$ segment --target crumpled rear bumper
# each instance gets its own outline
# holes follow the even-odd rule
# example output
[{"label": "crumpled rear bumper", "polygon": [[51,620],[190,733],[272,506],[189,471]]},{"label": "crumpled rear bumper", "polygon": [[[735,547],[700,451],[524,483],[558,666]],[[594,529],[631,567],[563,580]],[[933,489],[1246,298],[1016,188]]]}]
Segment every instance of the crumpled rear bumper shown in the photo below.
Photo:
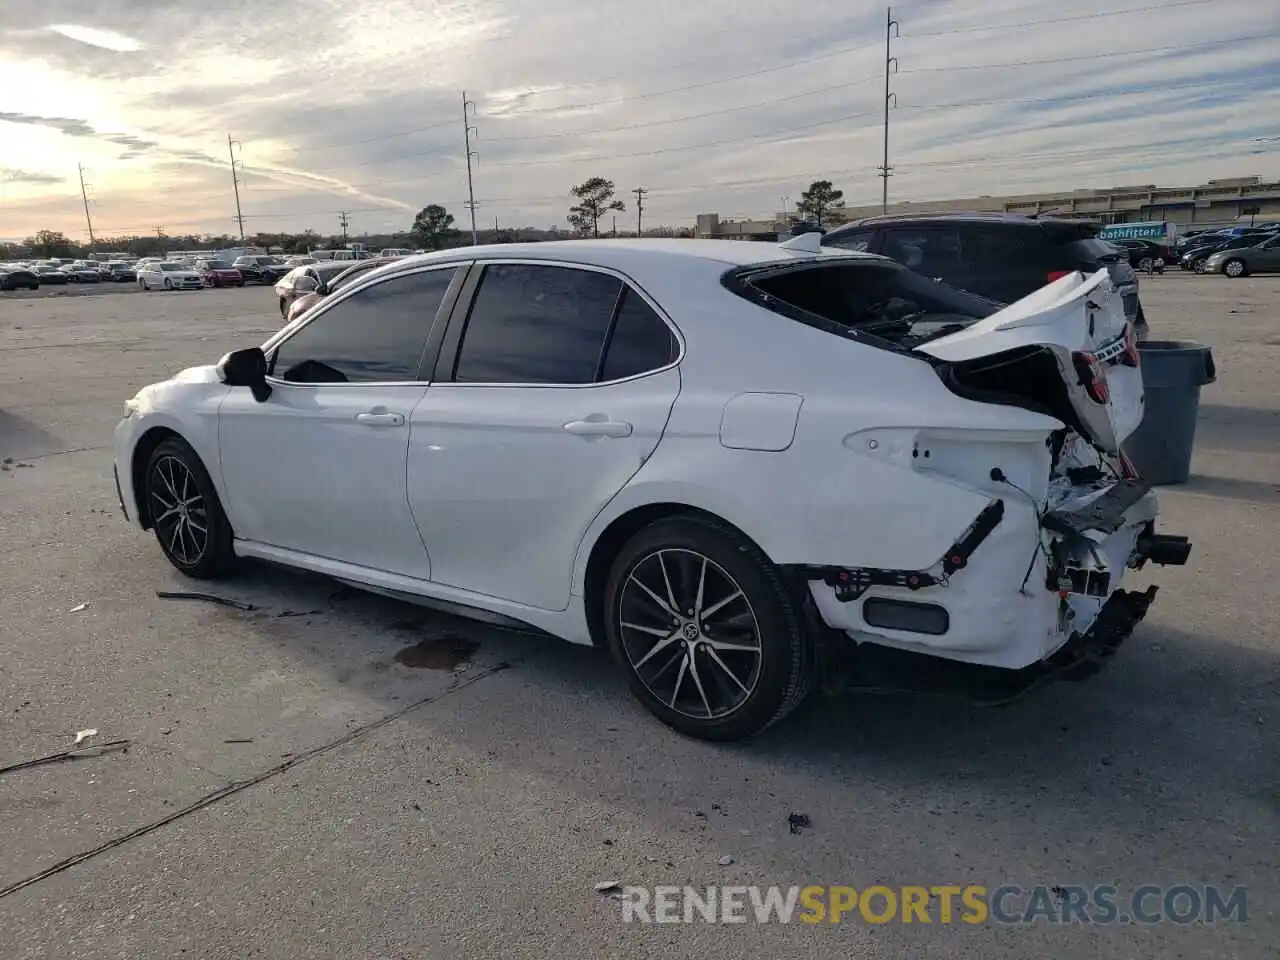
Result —
[{"label": "crumpled rear bumper", "polygon": [[1113,656],[1145,616],[1159,588],[1151,585],[1144,591],[1114,591],[1088,630],[1074,635],[1048,658],[1015,671],[971,663],[956,663],[925,654],[871,644],[851,645],[836,637],[819,645],[819,684],[825,693],[855,692],[859,690],[891,691],[896,690],[959,698],[981,706],[1000,706],[1014,701],[1039,685],[1053,680],[1078,681],[1094,675]]}]

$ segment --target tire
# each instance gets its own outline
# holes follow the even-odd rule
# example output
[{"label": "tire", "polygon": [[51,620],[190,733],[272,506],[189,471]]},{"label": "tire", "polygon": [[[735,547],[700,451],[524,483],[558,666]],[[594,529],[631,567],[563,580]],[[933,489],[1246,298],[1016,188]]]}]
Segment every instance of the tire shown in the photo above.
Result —
[{"label": "tire", "polygon": [[279,308],[282,319],[287,319],[288,311],[285,299],[283,297],[279,299]]},{"label": "tire", "polygon": [[163,285],[165,290],[173,290],[173,285],[171,279],[166,278]]},{"label": "tire", "polygon": [[[805,699],[813,684],[814,656],[799,613],[776,568],[759,549],[734,529],[717,521],[695,516],[676,516],[645,527],[630,540],[615,559],[606,584],[603,615],[610,651],[626,674],[633,693],[660,721],[687,735],[708,741],[733,741],[753,736],[786,716]],[[696,616],[698,578],[703,582],[703,617]],[[684,608],[668,614],[671,596]]]},{"label": "tire", "polygon": [[149,287],[144,279],[138,279],[137,284],[140,290],[145,292],[149,292]]},{"label": "tire", "polygon": [[1198,274],[1204,274],[1206,271],[1206,260],[1199,260],[1194,265],[1194,272]]},{"label": "tire", "polygon": [[1138,269],[1149,274],[1154,270],[1154,262],[1153,258],[1147,257],[1140,258],[1138,265]]},{"label": "tire", "polygon": [[1248,276],[1248,268],[1244,261],[1238,258],[1232,258],[1223,263],[1221,272],[1226,276],[1230,278],[1241,278]]},{"label": "tire", "polygon": [[[177,437],[160,442],[148,459],[144,484],[146,508],[157,540],[167,560],[183,574],[196,579],[214,579],[226,573],[234,566],[233,533],[208,472],[191,446]],[[202,519],[205,527],[202,537],[198,528]]]}]

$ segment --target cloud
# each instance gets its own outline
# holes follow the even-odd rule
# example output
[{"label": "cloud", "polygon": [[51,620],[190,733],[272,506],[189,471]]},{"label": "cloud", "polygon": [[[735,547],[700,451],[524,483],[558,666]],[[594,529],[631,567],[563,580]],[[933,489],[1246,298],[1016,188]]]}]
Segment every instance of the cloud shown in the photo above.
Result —
[{"label": "cloud", "polygon": [[[46,21],[100,32],[127,29],[110,47],[40,25],[0,3],[0,63],[13,64],[0,119],[15,124],[0,139],[0,162],[15,169],[73,168],[83,153],[94,171],[96,215],[115,229],[160,222],[225,223],[234,211],[227,157],[228,132],[240,143],[242,208],[255,228],[333,230],[343,209],[357,231],[404,228],[409,212],[438,201],[462,218],[468,190],[463,127],[471,127],[474,185],[482,222],[564,224],[569,187],[597,174],[614,180],[625,200],[633,186],[647,186],[646,221],[689,224],[699,212],[758,217],[791,205],[811,179],[832,178],[853,204],[879,202],[883,139],[884,13],[850,14],[847,1],[650,0],[644,4],[584,4],[577,0],[313,0],[302,17],[294,7],[237,0],[136,0],[126,27],[108,0],[46,0],[41,8]],[[1070,7],[1044,0],[929,0],[901,11],[889,135],[891,199],[921,200],[1145,183],[1177,184],[1251,173],[1280,179],[1280,144],[1259,142],[1280,110],[1280,73],[1273,67],[1280,26],[1275,0],[1236,0],[1229,19],[1212,0],[1081,0]],[[40,222],[37,184],[28,183],[20,230],[76,225]],[[21,90],[18,71],[42,71],[38,90]],[[146,56],[120,55],[120,40],[145,45]],[[63,216],[60,197],[49,191],[48,217]],[[462,90],[473,105],[463,121]]]},{"label": "cloud", "polygon": [[21,184],[52,185],[64,182],[64,178],[49,174],[0,167],[0,182],[11,184]]},{"label": "cloud", "polygon": [[112,30],[89,27],[73,24],[52,24],[48,29],[57,34],[84,44],[120,53],[135,52],[144,49],[144,44],[133,38]]}]

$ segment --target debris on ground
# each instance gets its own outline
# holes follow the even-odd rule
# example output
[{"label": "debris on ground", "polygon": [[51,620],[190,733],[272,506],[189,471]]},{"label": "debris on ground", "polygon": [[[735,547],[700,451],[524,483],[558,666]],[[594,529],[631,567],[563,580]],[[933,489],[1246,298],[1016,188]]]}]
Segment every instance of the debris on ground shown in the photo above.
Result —
[{"label": "debris on ground", "polygon": [[250,744],[255,741],[251,738],[237,738],[235,739],[224,739],[223,744]]},{"label": "debris on ground", "polygon": [[88,607],[88,603],[80,603],[74,607],[68,612],[72,613],[76,613],[80,612],[84,610]]},{"label": "debris on ground", "polygon": [[77,731],[74,741],[74,745],[79,745],[84,741],[97,735],[99,731],[95,728],[90,728]]},{"label": "debris on ground", "polygon": [[609,894],[615,892],[620,892],[621,882],[617,880],[607,880],[596,883],[594,887],[594,892],[602,894]]},{"label": "debris on ground", "polygon": [[793,834],[799,834],[802,830],[811,826],[811,818],[806,814],[793,812],[788,815],[788,820],[789,832]]},{"label": "debris on ground", "polygon": [[157,598],[164,599],[202,601],[230,607],[246,612],[250,612],[258,609],[254,604],[206,593],[181,591],[156,591]]},{"label": "debris on ground", "polygon": [[97,745],[92,745],[77,749],[72,749],[45,756],[0,767],[0,775],[46,764],[98,757],[113,752],[127,752],[130,741],[126,739],[122,739]]},{"label": "debris on ground", "polygon": [[297,611],[287,609],[276,614],[276,618],[293,618],[323,614],[321,610]]},{"label": "debris on ground", "polygon": [[720,857],[718,861],[719,865],[724,866],[732,865],[735,861],[733,855],[725,855]]}]

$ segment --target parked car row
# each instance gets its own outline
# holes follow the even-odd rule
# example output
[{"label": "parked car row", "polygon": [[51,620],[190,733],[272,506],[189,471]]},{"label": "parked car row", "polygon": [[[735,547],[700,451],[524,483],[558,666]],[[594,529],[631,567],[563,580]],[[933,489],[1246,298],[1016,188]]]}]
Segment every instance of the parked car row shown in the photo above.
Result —
[{"label": "parked car row", "polygon": [[70,283],[131,282],[134,278],[131,264],[125,261],[50,260],[19,261],[0,264],[0,290],[25,289],[37,289],[42,285],[60,285]]},{"label": "parked car row", "polygon": [[1240,278],[1251,274],[1280,272],[1280,225],[1259,228],[1234,228],[1228,231],[1201,233],[1183,239],[1178,243],[1177,261],[1181,269],[1198,273],[1222,274],[1231,278]]}]

